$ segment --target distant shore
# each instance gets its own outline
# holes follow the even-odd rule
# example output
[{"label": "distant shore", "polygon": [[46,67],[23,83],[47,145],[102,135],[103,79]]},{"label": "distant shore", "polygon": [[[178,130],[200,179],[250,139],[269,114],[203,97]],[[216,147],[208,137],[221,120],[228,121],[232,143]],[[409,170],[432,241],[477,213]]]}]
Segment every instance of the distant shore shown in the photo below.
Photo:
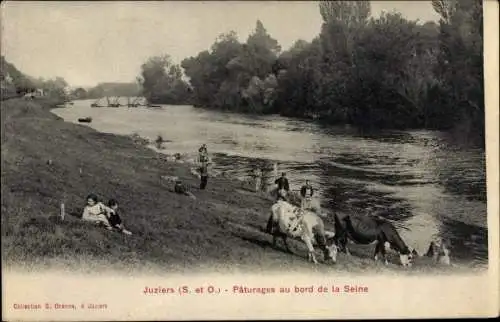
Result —
[{"label": "distant shore", "polygon": [[[62,267],[66,269],[93,270],[96,266],[108,269],[131,270],[192,271],[201,270],[219,272],[231,271],[244,272],[306,271],[362,273],[401,272],[422,272],[431,273],[470,272],[472,268],[465,263],[452,267],[440,268],[433,265],[425,258],[419,258],[413,269],[407,270],[393,264],[386,267],[381,263],[374,263],[371,257],[373,246],[351,246],[353,255],[350,259],[339,253],[337,265],[313,265],[307,262],[305,246],[298,241],[293,243],[294,255],[270,247],[271,236],[262,232],[273,201],[267,196],[249,191],[237,180],[220,176],[210,178],[205,192],[197,188],[199,181],[191,172],[192,165],[174,162],[130,137],[100,133],[86,126],[66,122],[49,111],[56,106],[56,102],[44,100],[26,101],[19,98],[2,102],[2,251],[4,266],[21,266],[34,269]],[[134,232],[134,236],[126,236],[84,224],[78,217],[86,197],[91,191],[104,199],[114,198],[119,201],[127,227]],[[197,200],[173,193],[173,184],[163,177],[177,177],[189,186]],[[58,217],[62,201],[69,215],[62,222]]]}]

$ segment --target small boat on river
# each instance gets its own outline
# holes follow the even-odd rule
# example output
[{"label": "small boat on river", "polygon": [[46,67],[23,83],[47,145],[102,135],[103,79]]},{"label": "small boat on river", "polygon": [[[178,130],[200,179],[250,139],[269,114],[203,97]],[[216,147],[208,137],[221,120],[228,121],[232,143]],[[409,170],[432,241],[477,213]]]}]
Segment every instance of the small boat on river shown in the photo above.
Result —
[{"label": "small boat on river", "polygon": [[92,118],[90,117],[86,117],[84,118],[80,118],[79,117],[78,122],[83,123],[90,123],[92,122]]},{"label": "small boat on river", "polygon": [[90,106],[94,108],[103,107],[102,105],[99,105],[99,103],[101,99],[100,98],[98,99],[90,105]]}]

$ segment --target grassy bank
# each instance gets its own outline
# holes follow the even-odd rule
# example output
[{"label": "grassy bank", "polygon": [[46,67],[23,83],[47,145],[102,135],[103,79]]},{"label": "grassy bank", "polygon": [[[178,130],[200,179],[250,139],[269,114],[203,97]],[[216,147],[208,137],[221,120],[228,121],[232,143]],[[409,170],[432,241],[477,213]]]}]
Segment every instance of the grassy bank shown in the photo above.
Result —
[{"label": "grassy bank", "polygon": [[[67,123],[50,112],[55,102],[45,101],[26,101],[15,99],[2,102],[2,256],[5,266],[22,265],[26,267],[63,267],[76,270],[109,269],[163,271],[197,271],[201,270],[242,272],[297,271],[387,272],[404,270],[396,265],[385,266],[369,259],[374,246],[351,246],[354,257],[348,258],[341,253],[335,266],[322,265],[314,266],[305,261],[305,246],[298,242],[292,242],[295,254],[291,255],[270,246],[271,237],[261,231],[266,222],[272,201],[266,196],[244,191],[240,182],[226,178],[210,178],[207,191],[197,190],[198,180],[190,172],[189,166],[167,161],[165,157],[138,143],[129,137],[100,133],[86,126]],[[105,200],[112,197],[118,200],[123,210],[124,222],[135,235],[126,236],[81,222],[79,216],[86,197],[92,191]],[[171,183],[160,177],[177,176],[190,186],[197,199],[175,194]],[[422,257],[410,272],[436,272],[463,271],[465,267],[438,268]],[[60,204],[63,200],[70,215],[62,223],[58,218]]]}]

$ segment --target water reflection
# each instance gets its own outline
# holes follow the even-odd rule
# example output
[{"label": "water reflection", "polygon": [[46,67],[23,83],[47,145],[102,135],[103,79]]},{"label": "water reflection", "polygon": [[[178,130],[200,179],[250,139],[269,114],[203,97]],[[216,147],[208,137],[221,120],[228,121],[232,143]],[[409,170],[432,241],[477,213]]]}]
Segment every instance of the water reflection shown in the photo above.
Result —
[{"label": "water reflection", "polygon": [[56,114],[74,123],[80,117],[92,116],[93,122],[89,125],[100,131],[122,134],[136,133],[154,140],[159,135],[172,142],[165,143],[165,152],[188,153],[192,158],[201,144],[206,143],[213,156],[217,170],[241,179],[248,179],[255,163],[264,168],[270,162],[278,162],[280,171],[287,172],[292,188],[297,191],[307,178],[312,182],[320,197],[322,206],[331,211],[366,213],[370,211],[385,210],[380,214],[406,228],[401,232],[405,239],[420,252],[424,251],[431,239],[441,236],[452,240],[452,254],[464,259],[485,261],[487,256],[485,158],[480,149],[459,147],[448,143],[445,136],[439,132],[427,131],[393,131],[361,132],[349,127],[335,127],[277,116],[251,116],[198,109],[187,106],[179,107],[165,106],[160,109],[134,108],[89,108],[91,101],[79,101],[71,108],[54,110]]}]

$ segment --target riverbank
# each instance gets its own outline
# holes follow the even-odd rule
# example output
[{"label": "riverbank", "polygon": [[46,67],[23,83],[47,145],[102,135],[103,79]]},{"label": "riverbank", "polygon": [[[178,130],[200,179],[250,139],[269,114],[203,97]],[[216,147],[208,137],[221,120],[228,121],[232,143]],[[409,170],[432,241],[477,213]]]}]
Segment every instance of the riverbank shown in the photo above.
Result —
[{"label": "riverbank", "polygon": [[[299,242],[293,242],[294,256],[270,247],[271,237],[261,231],[266,222],[272,202],[268,197],[243,190],[239,181],[223,177],[210,178],[206,191],[200,191],[197,187],[200,181],[191,174],[190,165],[168,161],[166,156],[156,152],[130,137],[101,133],[83,125],[67,123],[50,112],[55,102],[41,101],[27,101],[15,99],[2,102],[2,250],[4,265],[36,269],[61,267],[73,270],[115,269],[131,271],[201,271],[205,270],[225,272],[318,271],[324,272],[375,273],[399,271],[445,273],[470,271],[467,265],[439,268],[429,263],[426,258],[418,259],[413,270],[406,270],[392,264],[387,267],[371,260],[373,246],[351,246],[354,257],[349,258],[339,253],[337,265],[331,266],[323,265],[314,266],[305,260],[305,246]],[[135,235],[126,236],[88,225],[78,220],[86,195],[93,191],[104,199],[114,198],[119,201],[126,225]],[[173,184],[161,177],[178,177],[191,188],[196,200],[173,193]],[[61,202],[65,203],[68,215],[62,223],[58,217]]]}]

